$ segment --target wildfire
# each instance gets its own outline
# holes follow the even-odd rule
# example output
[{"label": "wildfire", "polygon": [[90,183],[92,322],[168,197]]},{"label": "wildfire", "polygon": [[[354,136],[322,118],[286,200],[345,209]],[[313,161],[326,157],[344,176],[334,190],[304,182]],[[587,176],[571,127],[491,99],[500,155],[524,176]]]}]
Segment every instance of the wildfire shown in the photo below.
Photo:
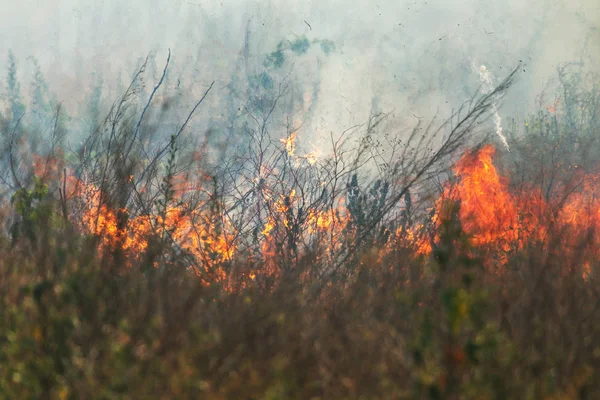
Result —
[{"label": "wildfire", "polygon": [[447,189],[441,199],[460,200],[460,207],[459,216],[465,231],[472,236],[473,245],[485,245],[494,244],[504,251],[509,251],[512,245],[518,241],[518,212],[514,200],[509,193],[506,180],[501,179],[492,163],[492,157],[495,150],[490,144],[477,151],[466,153],[457,164],[454,170],[460,181],[459,185]]},{"label": "wildfire", "polygon": [[[488,265],[494,259],[499,260],[500,265],[504,264],[511,251],[522,248],[532,242],[540,242],[548,239],[548,227],[553,226],[562,238],[562,247],[553,251],[570,252],[576,249],[589,252],[597,258],[600,254],[600,194],[597,176],[583,173],[579,178],[583,184],[579,190],[575,190],[569,185],[562,185],[557,196],[560,200],[560,204],[548,204],[540,194],[539,189],[531,188],[524,194],[517,195],[510,192],[507,179],[500,176],[492,162],[495,150],[493,146],[487,145],[478,150],[465,153],[456,166],[454,171],[459,181],[456,185],[447,187],[437,203],[435,220],[439,221],[439,217],[444,212],[443,203],[447,199],[460,202],[459,217],[463,230],[469,235],[474,246],[492,251],[497,256],[489,258]],[[557,210],[554,214],[550,213],[552,209]]]},{"label": "wildfire", "polygon": [[295,145],[297,133],[293,131],[288,137],[284,139],[280,139],[280,142],[284,144],[287,153],[290,157],[294,156],[295,150],[296,145]]},{"label": "wildfire", "polygon": [[405,247],[413,248],[417,254],[423,256],[431,253],[432,248],[430,238],[424,233],[424,225],[420,224],[414,227],[401,227],[396,230],[395,235],[395,240],[401,243]]},{"label": "wildfire", "polygon": [[[226,277],[221,267],[223,263],[231,259],[236,248],[230,239],[234,232],[228,224],[216,221],[205,213],[197,210],[189,210],[179,205],[168,205],[164,212],[155,216],[143,215],[131,215],[128,209],[113,209],[103,202],[101,190],[96,186],[83,178],[79,179],[69,174],[67,181],[70,201],[80,205],[77,212],[81,214],[76,221],[80,229],[100,238],[99,251],[102,255],[119,249],[126,257],[126,265],[129,266],[147,250],[153,237],[160,237],[166,234],[175,242],[180,249],[192,255],[205,270],[211,270],[218,279],[224,280]],[[176,179],[177,190],[182,197],[193,185]],[[36,175],[42,173],[47,176],[49,170],[40,168],[35,171]]]},{"label": "wildfire", "polygon": [[[552,251],[584,252],[593,258],[600,257],[600,177],[579,172],[576,184],[559,186],[560,207],[541,196],[539,189],[530,188],[523,194],[511,194],[508,179],[500,175],[493,163],[495,147],[488,145],[464,154],[454,168],[456,183],[447,185],[434,207],[433,227],[439,226],[449,201],[459,203],[458,218],[465,233],[469,236],[471,245],[482,250],[488,267],[500,267],[508,261],[512,252],[523,248],[534,241],[548,242],[550,225],[561,233],[561,248]],[[119,250],[126,256],[126,265],[131,265],[153,246],[152,240],[166,237],[174,242],[178,249],[192,256],[196,261],[198,275],[210,271],[210,278],[225,283],[229,277],[223,266],[235,257],[240,245],[238,233],[220,211],[206,211],[209,207],[191,209],[187,207],[185,195],[200,191],[211,194],[196,183],[178,175],[173,181],[177,200],[156,215],[133,215],[129,209],[113,209],[103,201],[100,189],[84,178],[62,173],[67,171],[59,162],[38,157],[34,159],[35,175],[64,182],[71,196],[83,205],[77,220],[82,230],[100,238],[100,252]],[[299,254],[307,249],[326,250],[314,252],[333,261],[336,253],[347,249],[356,227],[352,225],[350,212],[341,196],[324,208],[302,208],[303,200],[293,188],[285,194],[279,193],[269,183],[267,170],[261,189],[267,212],[261,219],[257,247],[262,269],[243,274],[249,282],[256,281],[258,276],[276,275],[281,263],[289,262],[289,254]],[[392,232],[387,243],[373,250],[373,260],[382,261],[397,246],[412,249],[416,255],[426,256],[432,253],[432,239],[428,233],[430,225],[423,223],[407,223]],[[288,155],[293,156],[295,133],[283,141]]]}]

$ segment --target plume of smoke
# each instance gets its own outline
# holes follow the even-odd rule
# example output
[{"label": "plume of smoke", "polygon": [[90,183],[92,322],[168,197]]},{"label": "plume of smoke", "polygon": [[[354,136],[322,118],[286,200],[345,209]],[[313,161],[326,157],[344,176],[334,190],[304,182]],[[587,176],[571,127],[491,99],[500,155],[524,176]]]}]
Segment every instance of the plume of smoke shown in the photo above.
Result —
[{"label": "plume of smoke", "polygon": [[[477,69],[477,64],[472,60],[472,66],[474,71],[478,70],[479,74],[479,80],[481,84],[481,89],[484,94],[490,93],[494,88],[492,77],[490,73],[485,65],[481,65]],[[510,147],[504,134],[503,135],[502,120],[498,111],[497,105],[495,102],[492,106],[492,109],[494,117],[494,121],[496,129],[496,133],[500,139],[503,145],[510,151]]]}]

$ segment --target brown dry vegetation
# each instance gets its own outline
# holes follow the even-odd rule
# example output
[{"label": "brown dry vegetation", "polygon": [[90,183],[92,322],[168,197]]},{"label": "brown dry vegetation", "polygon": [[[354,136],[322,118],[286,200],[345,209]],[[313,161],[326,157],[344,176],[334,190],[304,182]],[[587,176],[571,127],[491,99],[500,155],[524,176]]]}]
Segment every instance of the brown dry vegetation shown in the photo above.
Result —
[{"label": "brown dry vegetation", "polygon": [[[187,153],[178,147],[186,124],[152,153],[147,145],[152,140],[139,115],[127,108],[134,91],[128,91],[79,150],[65,157],[58,113],[48,149],[34,152],[34,135],[14,118],[3,118],[5,184],[0,251],[0,397],[42,399],[117,398],[296,399],[507,399],[591,399],[600,397],[600,348],[598,250],[597,162],[591,150],[598,147],[598,92],[564,85],[571,95],[560,110],[545,110],[527,120],[527,134],[511,138],[512,153],[499,151],[492,160],[490,147],[481,147],[480,126],[491,106],[510,85],[512,75],[491,94],[474,100],[438,129],[416,130],[409,139],[389,138],[394,154],[383,161],[374,138],[381,116],[371,119],[359,143],[332,138],[333,155],[319,160],[296,154],[291,130],[282,138],[272,138],[263,119],[257,118],[247,148],[214,165],[207,162],[210,145],[202,144]],[[443,171],[456,175],[431,196]],[[451,168],[466,145],[474,148]],[[365,173],[375,160],[378,173]]]}]

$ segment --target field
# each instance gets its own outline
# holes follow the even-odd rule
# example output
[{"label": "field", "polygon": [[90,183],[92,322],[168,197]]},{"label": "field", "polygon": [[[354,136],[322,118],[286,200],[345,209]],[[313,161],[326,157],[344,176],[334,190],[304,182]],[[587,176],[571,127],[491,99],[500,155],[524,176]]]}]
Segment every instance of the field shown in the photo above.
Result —
[{"label": "field", "polygon": [[[162,398],[251,399],[592,399],[600,397],[600,79],[569,66],[559,69],[555,101],[541,103],[537,113],[504,124],[505,145],[497,137],[492,121],[496,106],[516,78],[514,72],[488,92],[476,96],[444,121],[418,124],[408,135],[384,129],[387,114],[376,114],[355,130],[332,135],[327,152],[318,155],[297,145],[298,131],[291,123],[277,131],[269,124],[284,90],[265,74],[251,83],[260,96],[250,98],[244,127],[245,143],[224,147],[210,132],[191,135],[188,123],[214,89],[209,85],[173,132],[161,132],[156,119],[148,120],[163,78],[141,102],[136,77],[107,112],[93,119],[79,148],[65,142],[70,125],[61,109],[34,96],[27,115],[14,75],[8,77],[9,97],[0,124],[2,138],[0,216],[0,398],[13,399]],[[275,69],[283,59],[281,48],[266,58]],[[301,53],[309,42],[296,42],[291,49]]]}]

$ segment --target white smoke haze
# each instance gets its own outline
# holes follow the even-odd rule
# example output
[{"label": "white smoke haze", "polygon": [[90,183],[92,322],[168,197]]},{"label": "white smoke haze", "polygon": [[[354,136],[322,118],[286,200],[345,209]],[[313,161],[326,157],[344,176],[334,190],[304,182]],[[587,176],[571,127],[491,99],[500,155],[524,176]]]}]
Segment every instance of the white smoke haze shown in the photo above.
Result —
[{"label": "white smoke haze", "polygon": [[[490,73],[485,65],[481,65],[479,68],[479,78],[482,85],[482,90],[484,94],[490,94],[494,89],[494,83],[492,77]],[[506,138],[503,132],[502,124],[502,120],[499,114],[499,111],[496,103],[492,103],[492,111],[497,135],[508,151],[510,148]],[[473,70],[477,72],[476,64],[473,60]]]},{"label": "white smoke haze", "polygon": [[[199,116],[217,117],[228,85],[245,50],[252,68],[257,72],[266,54],[273,52],[282,40],[303,37],[333,41],[336,49],[328,55],[312,50],[292,63],[290,67],[307,103],[318,101],[309,120],[296,121],[303,124],[298,136],[319,149],[331,132],[338,134],[349,127],[366,122],[374,112],[391,112],[398,128],[413,126],[418,118],[445,117],[480,89],[479,65],[485,65],[490,81],[483,82],[488,88],[499,81],[519,64],[522,70],[494,118],[498,134],[503,142],[501,115],[518,115],[534,108],[536,98],[561,63],[584,60],[588,68],[597,68],[600,54],[600,3],[596,0],[511,0],[507,1],[445,0],[324,1],[320,0],[209,1],[203,0],[45,0],[5,1],[0,18],[0,63],[6,65],[8,51],[12,50],[18,62],[22,90],[26,93],[31,71],[27,57],[36,57],[51,89],[70,113],[75,113],[99,78],[103,81],[103,100],[113,101],[146,56],[150,55],[150,71],[145,84],[151,88],[162,69],[170,48],[173,61],[164,95],[179,97],[184,104],[190,104],[215,80],[215,86]],[[473,71],[472,61],[477,59],[477,71]]]}]

